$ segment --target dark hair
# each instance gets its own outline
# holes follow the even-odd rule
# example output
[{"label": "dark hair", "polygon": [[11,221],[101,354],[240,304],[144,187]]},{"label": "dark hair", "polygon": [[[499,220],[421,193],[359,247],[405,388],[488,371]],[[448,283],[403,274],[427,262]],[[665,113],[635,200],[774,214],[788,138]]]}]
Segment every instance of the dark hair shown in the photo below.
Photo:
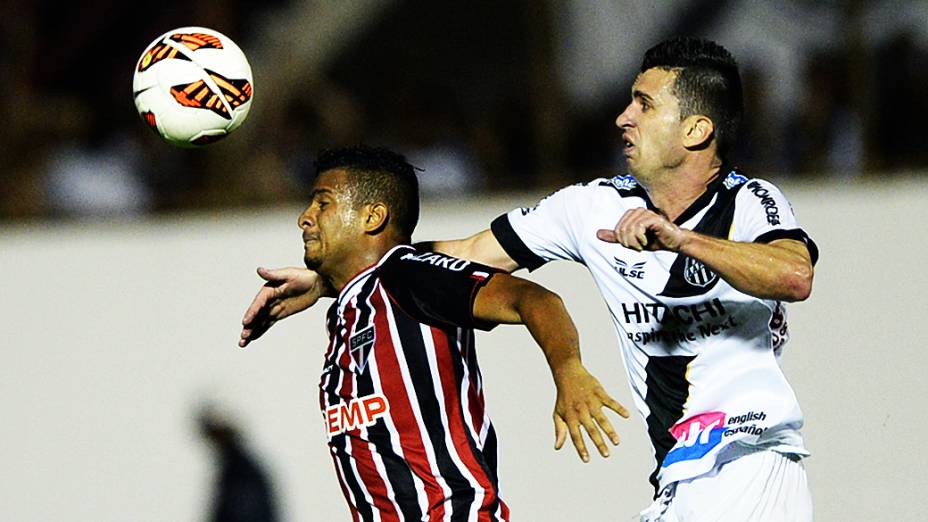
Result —
[{"label": "dark hair", "polygon": [[404,156],[385,148],[358,145],[321,151],[314,163],[316,175],[335,169],[344,169],[350,174],[352,187],[351,198],[356,205],[378,202],[383,202],[389,207],[391,219],[406,241],[410,239],[418,221],[419,213],[418,181],[415,169]]},{"label": "dark hair", "polygon": [[729,52],[719,44],[705,39],[688,37],[677,37],[657,44],[646,52],[641,67],[641,72],[654,68],[678,70],[673,89],[674,95],[679,99],[681,119],[697,114],[709,117],[713,123],[719,158],[724,158],[733,142],[735,142],[743,111],[742,85],[737,63]]}]

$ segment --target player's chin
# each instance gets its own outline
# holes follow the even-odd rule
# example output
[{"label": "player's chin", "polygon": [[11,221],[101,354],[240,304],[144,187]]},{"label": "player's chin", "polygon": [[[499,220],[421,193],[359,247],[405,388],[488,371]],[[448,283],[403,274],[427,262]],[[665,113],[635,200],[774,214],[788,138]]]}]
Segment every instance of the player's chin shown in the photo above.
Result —
[{"label": "player's chin", "polygon": [[308,269],[316,271],[321,266],[322,262],[322,258],[320,256],[306,252],[304,255],[304,264]]}]

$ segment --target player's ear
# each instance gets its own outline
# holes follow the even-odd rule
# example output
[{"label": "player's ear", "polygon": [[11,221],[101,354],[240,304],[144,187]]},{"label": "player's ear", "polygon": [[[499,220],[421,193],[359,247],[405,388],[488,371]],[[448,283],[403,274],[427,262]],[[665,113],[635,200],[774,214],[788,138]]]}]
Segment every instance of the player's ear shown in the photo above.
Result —
[{"label": "player's ear", "polygon": [[378,202],[365,205],[365,217],[363,225],[364,231],[369,234],[376,234],[383,230],[386,226],[390,217],[387,205],[381,202]]},{"label": "player's ear", "polygon": [[714,131],[714,125],[711,119],[704,115],[695,114],[684,119],[682,127],[683,133],[683,145],[688,149],[700,149],[708,146]]}]

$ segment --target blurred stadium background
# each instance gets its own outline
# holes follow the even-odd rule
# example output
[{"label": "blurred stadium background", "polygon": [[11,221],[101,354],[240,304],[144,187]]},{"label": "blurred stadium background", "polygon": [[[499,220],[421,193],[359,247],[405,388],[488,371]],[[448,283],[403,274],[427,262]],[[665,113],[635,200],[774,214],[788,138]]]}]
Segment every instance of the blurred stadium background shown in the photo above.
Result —
[{"label": "blurred stadium background", "polygon": [[[812,300],[793,307],[793,341],[786,355],[787,372],[807,413],[811,480],[820,520],[921,520],[928,504],[910,493],[928,486],[920,400],[928,395],[921,324],[924,314],[928,148],[928,5],[925,1],[572,0],[531,2],[319,1],[116,2],[95,0],[73,3],[12,1],[0,4],[0,159],[0,305],[5,324],[0,379],[4,424],[0,437],[0,520],[207,520],[219,471],[196,423],[203,401],[217,403],[237,425],[271,482],[280,520],[346,520],[347,512],[326,454],[315,392],[323,338],[320,312],[289,321],[246,352],[235,348],[239,317],[259,284],[253,268],[301,263],[294,220],[305,200],[312,157],[321,148],[359,142],[395,147],[425,170],[421,177],[426,203],[418,239],[461,236],[482,228],[496,215],[563,185],[620,171],[616,116],[625,105],[644,50],[665,37],[682,33],[711,37],[729,48],[741,63],[748,111],[736,160],[750,174],[780,182],[823,252]],[[647,503],[650,456],[640,419],[622,424],[623,444],[610,460],[582,467],[573,455],[550,452],[550,380],[527,335],[508,329],[480,338],[489,405],[502,439],[504,480],[517,520],[628,520]],[[243,47],[255,74],[255,99],[249,119],[234,135],[203,150],[180,150],[163,143],[140,122],[131,99],[131,77],[135,60],[155,35],[188,24],[220,30]],[[561,293],[578,321],[589,365],[626,405],[631,403],[606,312],[594,287],[580,267],[556,266],[531,275]]]}]

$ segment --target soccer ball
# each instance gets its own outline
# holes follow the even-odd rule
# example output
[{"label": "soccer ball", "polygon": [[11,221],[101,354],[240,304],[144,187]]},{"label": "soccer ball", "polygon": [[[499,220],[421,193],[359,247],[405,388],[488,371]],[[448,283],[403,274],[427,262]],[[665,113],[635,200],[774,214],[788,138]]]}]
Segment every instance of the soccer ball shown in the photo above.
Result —
[{"label": "soccer ball", "polygon": [[133,91],[136,107],[144,122],[168,142],[183,147],[193,147],[207,144],[221,139],[239,127],[247,117],[253,96],[253,76],[245,55],[233,41],[219,32],[201,27],[183,27],[165,33],[153,41],[139,58],[133,77]]}]

